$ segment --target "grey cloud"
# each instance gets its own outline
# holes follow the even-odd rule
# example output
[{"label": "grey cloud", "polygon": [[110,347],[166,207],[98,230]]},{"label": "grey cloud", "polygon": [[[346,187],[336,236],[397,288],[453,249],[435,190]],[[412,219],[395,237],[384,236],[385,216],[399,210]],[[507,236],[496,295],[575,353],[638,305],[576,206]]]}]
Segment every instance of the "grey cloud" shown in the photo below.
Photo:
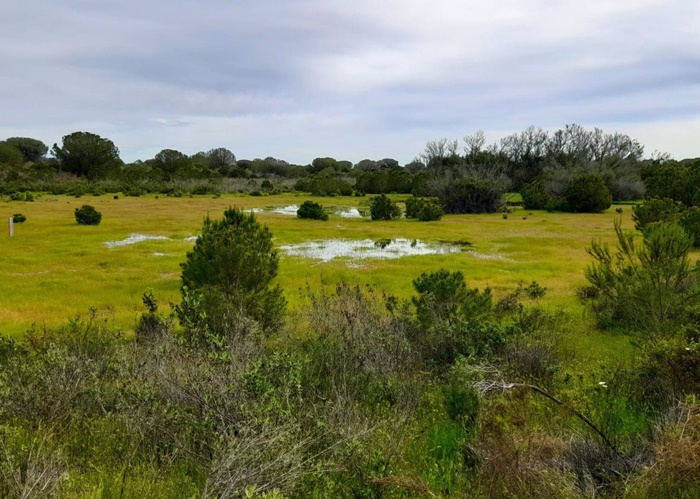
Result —
[{"label": "grey cloud", "polygon": [[700,14],[695,0],[633,0],[550,3],[542,0],[500,0],[497,5],[451,0],[377,2],[317,0],[91,1],[28,0],[0,5],[0,17],[9,21],[0,34],[0,92],[7,97],[0,120],[0,133],[33,135],[51,143],[78,128],[113,136],[125,157],[134,158],[167,147],[196,151],[216,146],[223,140],[240,156],[235,143],[245,142],[249,156],[274,155],[301,163],[312,159],[303,155],[355,155],[355,161],[381,150],[383,155],[411,158],[427,140],[477,130],[514,130],[533,124],[554,128],[570,121],[603,126],[608,123],[652,126],[657,120],[686,120],[700,117],[700,36],[695,30]]}]

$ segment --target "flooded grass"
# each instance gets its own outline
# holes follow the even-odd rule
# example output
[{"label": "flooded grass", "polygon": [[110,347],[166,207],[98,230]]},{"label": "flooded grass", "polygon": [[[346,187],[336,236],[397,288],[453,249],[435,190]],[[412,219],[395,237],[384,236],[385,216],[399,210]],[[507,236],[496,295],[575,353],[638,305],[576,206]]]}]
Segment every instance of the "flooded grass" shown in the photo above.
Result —
[{"label": "flooded grass", "polygon": [[298,244],[280,246],[280,249],[288,255],[320,260],[326,262],[336,259],[350,259],[354,260],[373,259],[395,259],[410,256],[445,254],[454,253],[463,251],[460,246],[437,243],[431,243],[413,239],[398,238],[396,239],[382,239],[378,240],[368,239],[359,240],[333,239],[318,241],[311,241]]},{"label": "flooded grass", "polygon": [[168,240],[171,238],[164,236],[150,235],[144,234],[132,233],[126,239],[115,241],[108,241],[103,244],[107,247],[112,248],[126,246],[135,244],[147,241],[158,240]]}]

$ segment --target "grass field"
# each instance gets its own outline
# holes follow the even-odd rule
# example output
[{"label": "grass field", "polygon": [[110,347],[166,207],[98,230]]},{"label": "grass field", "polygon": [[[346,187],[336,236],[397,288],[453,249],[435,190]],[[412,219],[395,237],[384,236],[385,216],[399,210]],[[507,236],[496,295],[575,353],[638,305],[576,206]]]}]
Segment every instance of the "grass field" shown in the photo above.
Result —
[{"label": "grass field", "polygon": [[[29,220],[15,226],[15,236],[9,239],[6,221],[0,240],[0,329],[5,335],[22,333],[35,324],[53,326],[95,307],[106,313],[117,327],[130,331],[143,308],[140,295],[152,288],[162,305],[179,299],[180,265],[193,242],[187,238],[199,234],[204,216],[219,217],[229,205],[246,209],[300,204],[311,196],[282,195],[265,197],[203,196],[191,198],[102,196],[81,198],[44,196],[33,202],[0,202],[0,213],[5,220],[14,213],[23,213]],[[584,250],[593,237],[614,243],[613,219],[621,216],[624,227],[632,228],[629,206],[620,216],[612,209],[598,216],[517,210],[504,219],[502,214],[445,216],[442,221],[423,223],[406,219],[382,222],[333,216],[326,222],[301,220],[291,216],[269,212],[258,213],[258,218],[269,226],[279,246],[312,240],[405,238],[433,242],[470,242],[463,252],[440,255],[411,256],[393,260],[334,260],[326,262],[282,254],[278,281],[285,290],[292,314],[301,307],[300,289],[346,278],[371,285],[405,299],[412,295],[412,280],[420,274],[444,268],[463,272],[470,286],[491,287],[497,297],[523,282],[536,281],[549,290],[542,303],[578,314],[583,312],[575,297],[575,289],[584,282],[583,271],[591,259]],[[77,226],[72,211],[84,204],[92,204],[104,215],[100,226]],[[370,197],[360,198],[316,198],[324,206],[368,208]],[[168,238],[109,248],[104,243],[124,240],[134,233]]]}]

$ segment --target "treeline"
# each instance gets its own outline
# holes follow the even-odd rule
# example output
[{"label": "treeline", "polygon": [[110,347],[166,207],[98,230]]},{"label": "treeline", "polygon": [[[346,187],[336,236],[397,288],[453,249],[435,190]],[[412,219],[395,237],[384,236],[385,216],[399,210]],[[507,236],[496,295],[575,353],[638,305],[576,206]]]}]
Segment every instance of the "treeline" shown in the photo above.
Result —
[{"label": "treeline", "polygon": [[700,160],[674,161],[662,155],[644,158],[642,145],[624,133],[609,133],[573,124],[551,133],[535,126],[488,144],[482,131],[458,140],[441,139],[429,142],[415,160],[403,166],[391,158],[376,160],[365,159],[355,164],[329,157],[320,157],[305,165],[296,165],[277,158],[237,159],[233,152],[223,147],[189,155],[173,149],[162,150],[152,158],[127,164],[120,159],[118,148],[108,139],[86,132],[77,132],[63,137],[62,145],[54,144],[48,159],[49,147],[36,139],[13,137],[0,143],[0,192],[6,194],[30,191],[44,191],[60,194],[115,192],[136,195],[152,192],[175,195],[202,194],[236,191],[260,195],[294,189],[322,196],[401,193],[440,199],[445,213],[478,213],[498,211],[503,208],[503,193],[520,192],[526,209],[547,209],[551,211],[598,212],[607,209],[611,203],[659,196],[671,184],[687,193],[673,192],[673,200],[697,191],[696,173]]}]

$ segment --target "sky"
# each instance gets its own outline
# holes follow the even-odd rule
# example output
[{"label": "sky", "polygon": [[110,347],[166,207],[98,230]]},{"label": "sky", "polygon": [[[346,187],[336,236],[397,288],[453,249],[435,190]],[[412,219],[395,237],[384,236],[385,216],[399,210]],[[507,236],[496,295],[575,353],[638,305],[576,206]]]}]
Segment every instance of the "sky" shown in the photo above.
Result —
[{"label": "sky", "polygon": [[418,155],[429,140],[461,137],[483,129],[490,142],[533,125],[553,131],[570,122],[625,133],[644,144],[647,157],[657,150],[679,159],[700,156],[700,1],[694,0],[308,0],[11,0],[0,3],[0,138],[29,135],[51,145],[73,131],[89,131],[113,140],[125,161],[150,158],[166,147],[190,154],[223,146],[233,151],[239,159],[271,156],[302,165],[324,155],[354,162],[391,157],[405,164]]}]

